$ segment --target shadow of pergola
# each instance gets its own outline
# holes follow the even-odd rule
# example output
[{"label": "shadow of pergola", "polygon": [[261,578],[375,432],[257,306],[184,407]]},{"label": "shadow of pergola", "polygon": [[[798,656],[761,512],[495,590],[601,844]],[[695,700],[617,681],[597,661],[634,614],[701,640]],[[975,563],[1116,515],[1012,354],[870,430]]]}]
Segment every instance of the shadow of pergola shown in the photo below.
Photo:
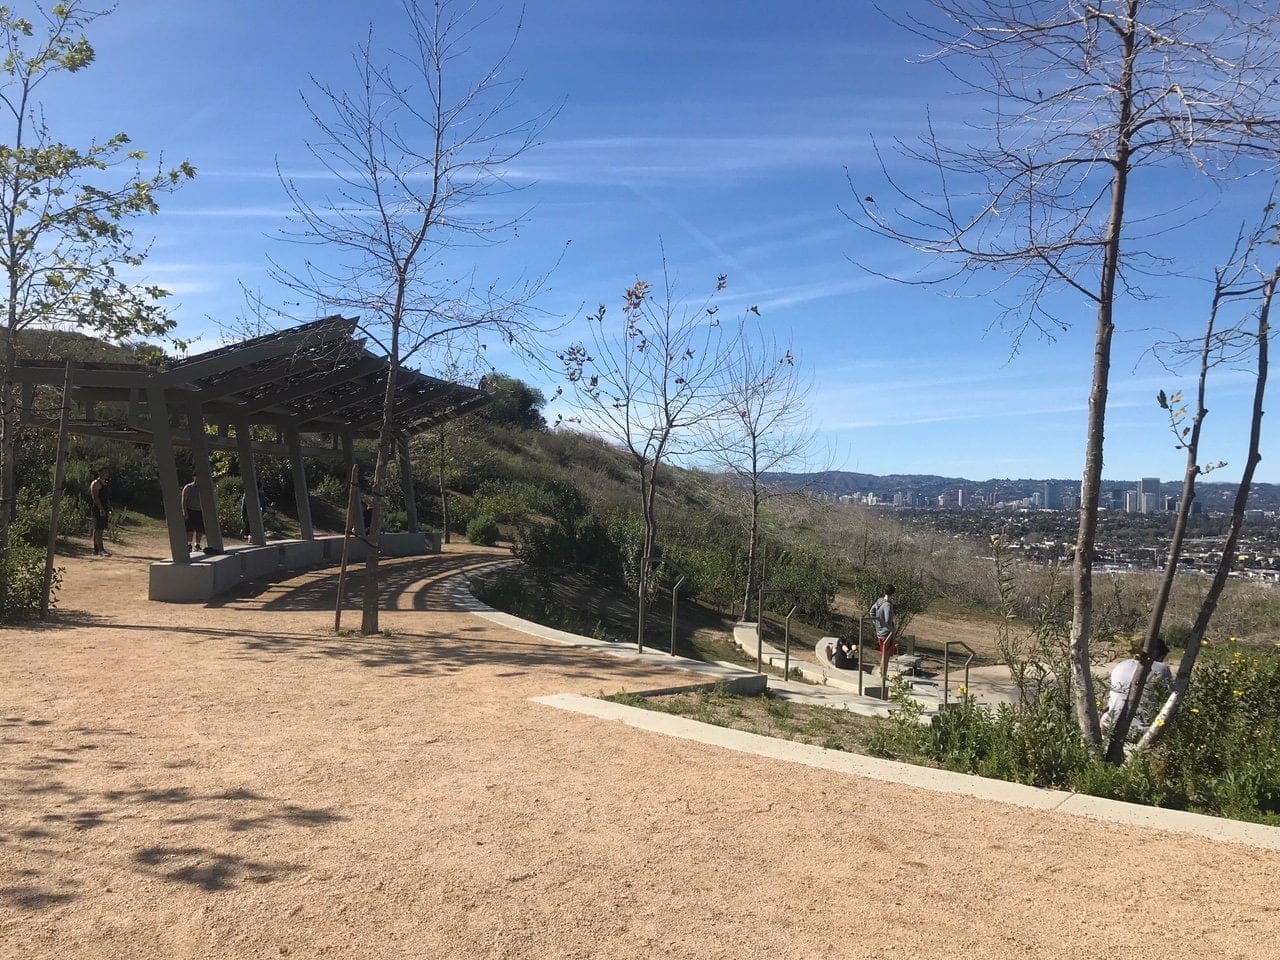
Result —
[{"label": "shadow of pergola", "polygon": [[[380,609],[386,610],[451,611],[456,609],[449,599],[447,585],[442,582],[461,572],[482,568],[502,561],[501,557],[451,554],[382,560],[378,577]],[[209,608],[232,608],[298,612],[335,610],[340,573],[334,569],[308,575],[292,586],[266,581],[252,582],[211,601]],[[364,564],[353,564],[347,570],[344,587],[346,605],[357,608],[363,594],[366,580]]]}]

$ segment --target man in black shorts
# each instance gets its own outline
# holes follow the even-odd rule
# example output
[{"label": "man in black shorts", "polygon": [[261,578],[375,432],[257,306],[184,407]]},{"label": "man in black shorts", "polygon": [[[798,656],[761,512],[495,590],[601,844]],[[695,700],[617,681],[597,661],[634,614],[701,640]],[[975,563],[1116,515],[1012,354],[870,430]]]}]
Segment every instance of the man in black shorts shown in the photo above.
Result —
[{"label": "man in black shorts", "polygon": [[103,544],[104,533],[108,526],[111,511],[108,486],[110,479],[109,468],[101,467],[89,488],[93,526],[93,556],[110,556]]},{"label": "man in black shorts", "polygon": [[181,500],[185,527],[187,534],[189,551],[201,551],[201,539],[205,532],[205,526],[201,504],[200,490],[198,484],[198,477],[193,474],[191,482],[182,489]]}]

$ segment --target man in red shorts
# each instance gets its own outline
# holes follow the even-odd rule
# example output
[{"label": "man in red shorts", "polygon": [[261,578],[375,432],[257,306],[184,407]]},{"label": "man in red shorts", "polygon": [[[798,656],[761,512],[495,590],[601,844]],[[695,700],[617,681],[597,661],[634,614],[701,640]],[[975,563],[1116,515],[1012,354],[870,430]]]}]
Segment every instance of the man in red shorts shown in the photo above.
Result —
[{"label": "man in red shorts", "polygon": [[895,592],[894,586],[887,585],[883,595],[871,607],[868,616],[874,623],[880,656],[880,673],[884,695],[887,700],[887,671],[889,659],[896,654],[896,623],[894,614],[893,599]]}]

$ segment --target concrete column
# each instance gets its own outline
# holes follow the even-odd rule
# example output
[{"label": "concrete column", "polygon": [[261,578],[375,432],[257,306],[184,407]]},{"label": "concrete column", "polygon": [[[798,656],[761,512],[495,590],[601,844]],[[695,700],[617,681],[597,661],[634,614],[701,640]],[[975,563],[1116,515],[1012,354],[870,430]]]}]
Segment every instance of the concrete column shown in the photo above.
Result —
[{"label": "concrete column", "polygon": [[149,418],[165,516],[169,534],[172,560],[176,563],[190,563],[190,558],[181,505],[181,487],[176,468],[172,435],[167,404],[162,387],[148,387],[147,392]]},{"label": "concrete column", "polygon": [[301,449],[300,431],[296,428],[290,427],[285,432],[285,438],[290,460],[302,539],[314,540],[314,529],[311,514],[304,464]]},{"label": "concrete column", "polygon": [[266,537],[261,506],[258,496],[258,483],[252,447],[251,428],[247,418],[240,418],[235,424],[240,472],[244,494],[251,542],[259,546],[265,545]]},{"label": "concrete column", "polygon": [[224,546],[216,496],[209,457],[202,409],[198,402],[191,402],[188,408],[189,442],[192,453],[194,469],[199,485],[201,505],[205,526],[206,553],[222,553]]},{"label": "concrete column", "polygon": [[400,438],[397,442],[399,454],[402,491],[406,509],[408,533],[418,533],[418,520],[416,506],[416,498],[411,459],[407,438]]}]

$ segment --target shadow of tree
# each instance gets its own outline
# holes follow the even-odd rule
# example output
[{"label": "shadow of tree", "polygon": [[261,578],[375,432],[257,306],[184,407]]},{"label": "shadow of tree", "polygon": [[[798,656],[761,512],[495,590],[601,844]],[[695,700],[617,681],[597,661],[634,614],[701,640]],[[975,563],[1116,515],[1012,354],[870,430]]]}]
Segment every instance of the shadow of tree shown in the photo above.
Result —
[{"label": "shadow of tree", "polygon": [[133,856],[133,861],[146,873],[170,882],[189,884],[207,892],[216,892],[230,889],[242,882],[261,884],[269,883],[302,869],[296,865],[280,862],[261,861],[215,851],[202,847],[174,847],[159,845],[140,849]]},{"label": "shadow of tree", "polygon": [[[225,831],[227,837],[258,830],[321,829],[348,818],[335,809],[282,802],[244,787],[201,792],[183,784],[119,789],[82,789],[69,782],[75,765],[97,759],[94,752],[106,737],[132,737],[131,731],[80,726],[62,728],[49,721],[34,722],[11,716],[0,719],[0,743],[12,744],[11,730],[35,731],[46,741],[24,741],[35,760],[11,766],[0,779],[0,808],[12,826],[0,836],[0,903],[28,912],[55,908],[82,896],[76,870],[69,862],[84,845],[75,835],[107,826],[129,823],[168,828],[200,823]],[[226,890],[242,882],[267,883],[301,869],[297,865],[252,859],[208,846],[150,844],[135,851],[127,862],[133,868],[170,882],[190,884],[208,892]],[[62,753],[57,764],[43,762],[54,750]],[[120,770],[127,764],[105,764],[107,769]]]},{"label": "shadow of tree", "polygon": [[78,895],[73,893],[52,891],[33,885],[0,887],[0,901],[18,909],[32,912],[53,907],[77,899]]}]

